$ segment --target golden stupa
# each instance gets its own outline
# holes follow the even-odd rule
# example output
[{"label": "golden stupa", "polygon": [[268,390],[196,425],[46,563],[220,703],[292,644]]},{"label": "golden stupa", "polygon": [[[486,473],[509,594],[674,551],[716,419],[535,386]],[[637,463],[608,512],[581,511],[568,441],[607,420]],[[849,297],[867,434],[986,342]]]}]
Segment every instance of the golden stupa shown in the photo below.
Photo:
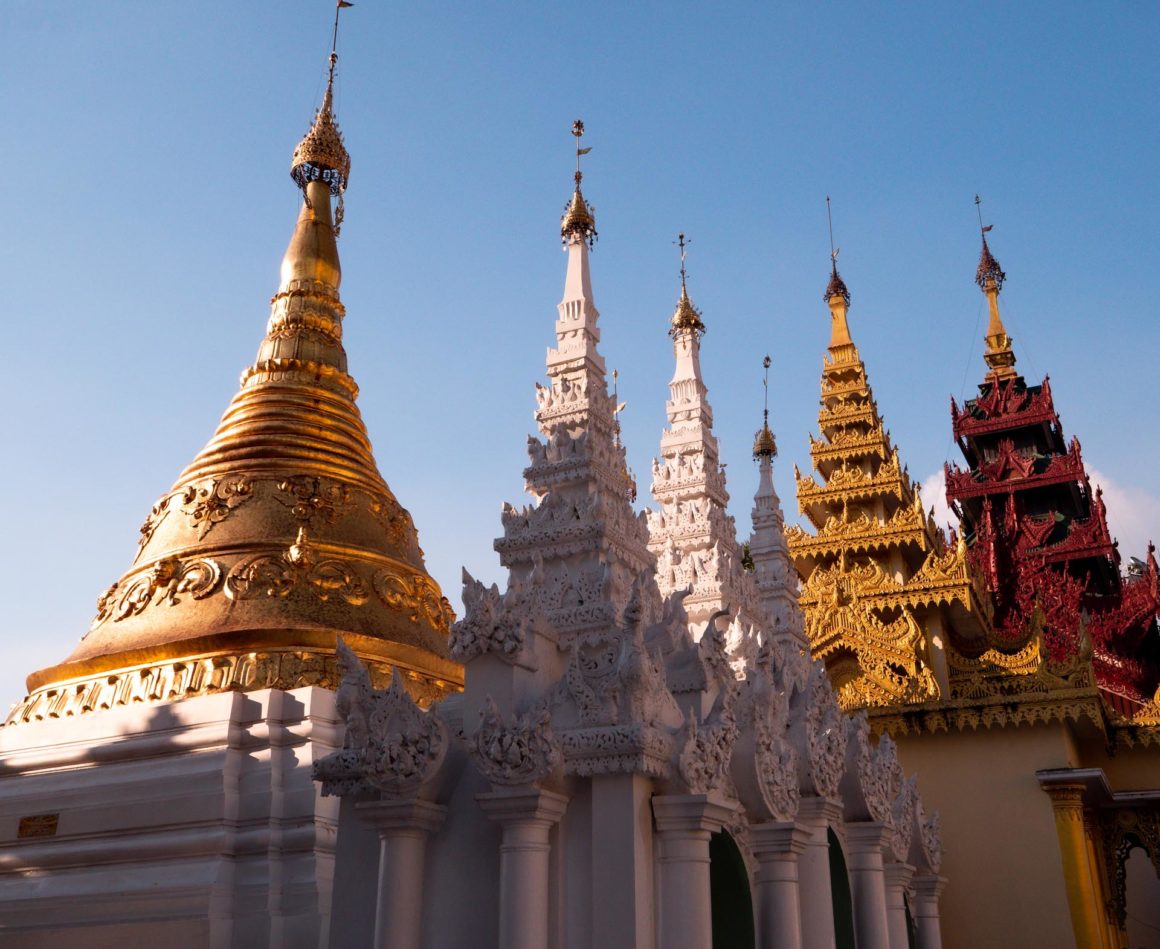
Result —
[{"label": "golden stupa", "polygon": [[29,695],[10,712],[9,723],[79,714],[131,703],[165,701],[217,691],[336,685],[335,644],[338,634],[367,662],[378,681],[398,666],[416,697],[427,702],[460,687],[462,670],[448,658],[446,638],[454,614],[425,568],[414,525],[377,470],[342,343],[341,271],[336,240],[351,162],[333,115],[332,96],[335,56],[331,57],[330,81],[312,128],[294,151],[291,174],[303,192],[303,206],[283,261],[265,337],[211,440],[151,510],[140,530],[139,550],[130,568],[99,598],[92,626],[66,661],[28,676]]}]

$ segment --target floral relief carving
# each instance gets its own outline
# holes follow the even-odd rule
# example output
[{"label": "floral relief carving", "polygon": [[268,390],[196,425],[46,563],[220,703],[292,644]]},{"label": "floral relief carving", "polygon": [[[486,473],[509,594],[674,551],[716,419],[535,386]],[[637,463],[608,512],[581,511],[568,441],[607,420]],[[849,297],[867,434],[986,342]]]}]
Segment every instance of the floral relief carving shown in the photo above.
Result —
[{"label": "floral relief carving", "polygon": [[481,715],[481,725],[469,740],[469,749],[473,759],[482,772],[494,785],[513,786],[542,780],[560,767],[562,760],[560,748],[551,727],[550,709],[547,704],[542,704],[507,723],[500,714],[492,698],[487,696]]},{"label": "floral relief carving", "polygon": [[337,642],[338,668],[343,677],[336,696],[336,706],[347,727],[343,748],[314,763],[314,779],[323,783],[323,795],[349,796],[377,790],[392,798],[412,797],[437,773],[447,751],[448,735],[446,726],[434,711],[420,709],[407,693],[399,669],[394,670],[389,689],[374,690],[368,671],[340,637]]},{"label": "floral relief carving", "polygon": [[209,559],[181,560],[175,556],[160,560],[144,572],[113,585],[98,599],[96,615],[91,625],[90,630],[110,618],[117,622],[142,612],[151,605],[177,605],[187,597],[196,600],[203,599],[215,591],[222,579],[222,570],[217,562]]},{"label": "floral relief carving", "polygon": [[372,578],[374,590],[384,604],[393,610],[409,614],[412,622],[424,618],[435,628],[446,633],[454,619],[454,612],[434,581],[422,574],[407,574],[380,568]]},{"label": "floral relief carving", "polygon": [[282,554],[264,554],[241,561],[231,570],[226,583],[226,594],[232,599],[244,599],[260,597],[280,598],[288,596],[296,590],[308,591],[321,600],[341,599],[352,605],[361,605],[369,599],[365,584],[350,564],[334,558],[320,558],[317,547],[311,544],[306,528],[300,528],[294,543]]},{"label": "floral relief carving", "polygon": [[694,711],[689,711],[685,732],[685,740],[678,757],[677,770],[688,792],[694,794],[705,794],[722,787],[727,783],[732,754],[738,735],[738,729],[731,709],[727,704],[715,718],[698,726]]},{"label": "floral relief carving", "polygon": [[138,556],[151,539],[160,523],[168,513],[172,495],[168,495],[155,502],[148,516],[139,529]]},{"label": "floral relief carving", "polygon": [[493,653],[508,662],[514,662],[523,649],[526,639],[525,628],[531,618],[529,614],[533,605],[530,597],[524,597],[514,581],[507,594],[501,597],[497,584],[486,587],[463,568],[463,598],[465,613],[463,618],[452,625],[449,646],[452,657],[463,663],[485,653]]},{"label": "floral relief carving", "polygon": [[327,483],[324,479],[303,475],[282,480],[278,485],[278,500],[290,509],[295,517],[308,523],[317,517],[329,523],[333,523],[350,508],[352,502],[351,491],[346,485],[338,482]]},{"label": "floral relief carving", "polygon": [[198,532],[199,539],[203,539],[215,525],[225,520],[234,510],[252,497],[254,490],[252,480],[239,476],[226,479],[214,479],[206,483],[187,485],[181,496],[182,511],[187,515]]},{"label": "floral relief carving", "polygon": [[904,781],[891,806],[891,838],[890,843],[893,855],[900,862],[905,862],[909,853],[915,830],[915,816],[918,799],[917,784],[917,774]]},{"label": "floral relief carving", "polygon": [[847,737],[845,716],[838,705],[822,664],[814,663],[807,688],[805,716],[806,754],[810,778],[819,796],[838,799],[841,780],[844,770]]}]

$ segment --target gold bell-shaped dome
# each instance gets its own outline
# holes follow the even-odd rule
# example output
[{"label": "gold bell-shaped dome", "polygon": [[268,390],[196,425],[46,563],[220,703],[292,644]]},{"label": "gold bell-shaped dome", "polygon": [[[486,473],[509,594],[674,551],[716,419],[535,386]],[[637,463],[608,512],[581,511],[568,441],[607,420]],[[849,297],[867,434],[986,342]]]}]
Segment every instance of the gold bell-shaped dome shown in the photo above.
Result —
[{"label": "gold bell-shaped dome", "polygon": [[305,199],[284,260],[265,338],[209,443],[153,507],[140,530],[138,553],[131,566],[99,599],[92,626],[66,661],[28,676],[29,696],[11,712],[9,723],[88,712],[143,701],[161,701],[223,690],[336,686],[335,643],[339,634],[383,681],[398,667],[419,699],[431,700],[459,687],[462,669],[449,659],[446,641],[453,611],[427,571],[410,515],[397,501],[378,470],[356,400],[358,389],[349,373],[341,336],[345,311],[338,295],[341,273],[330,199],[344,190],[351,163],[332,117],[330,87],[313,127],[295,151],[293,173]]}]

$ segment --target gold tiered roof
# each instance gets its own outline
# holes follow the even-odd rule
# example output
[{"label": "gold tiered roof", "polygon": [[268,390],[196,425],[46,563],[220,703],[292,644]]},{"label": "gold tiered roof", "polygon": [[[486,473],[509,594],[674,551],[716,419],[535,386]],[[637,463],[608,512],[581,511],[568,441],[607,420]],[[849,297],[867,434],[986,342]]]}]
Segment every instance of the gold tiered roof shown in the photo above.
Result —
[{"label": "gold tiered roof", "polygon": [[795,565],[802,579],[801,598],[812,656],[824,660],[844,707],[899,705],[939,699],[943,687],[936,676],[935,635],[942,628],[976,652],[983,650],[991,606],[980,580],[969,571],[964,544],[948,545],[930,516],[923,511],[918,485],[912,481],[883,425],[857,348],[850,335],[847,314],[850,294],[834,266],[825,295],[831,314],[831,337],[822,374],[818,439],[811,437],[811,460],[820,480],[796,471],[799,511],[809,519],[816,533],[794,526],[785,531]]},{"label": "gold tiered roof", "polygon": [[332,87],[329,83],[321,109],[293,157],[292,174],[305,199],[284,259],[265,337],[211,440],[153,507],[141,528],[138,553],[129,569],[100,597],[92,626],[67,661],[28,676],[30,695],[12,711],[9,722],[64,716],[143,701],[159,701],[223,690],[336,684],[334,652],[338,634],[385,680],[394,666],[405,671],[411,691],[428,700],[446,693],[462,682],[460,667],[449,660],[446,642],[452,609],[425,568],[414,525],[381,476],[356,402],[358,387],[349,374],[342,339],[341,273],[331,201],[345,190],[351,163],[332,115]]}]

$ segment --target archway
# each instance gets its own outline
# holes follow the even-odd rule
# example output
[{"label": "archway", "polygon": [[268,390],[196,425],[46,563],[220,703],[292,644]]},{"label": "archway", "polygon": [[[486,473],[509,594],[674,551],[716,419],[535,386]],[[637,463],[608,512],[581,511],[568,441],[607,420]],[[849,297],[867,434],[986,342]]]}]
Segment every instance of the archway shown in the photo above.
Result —
[{"label": "archway", "polygon": [[848,870],[840,842],[831,828],[827,830],[831,893],[836,949],[856,949],[854,929],[852,896],[849,881]]},{"label": "archway", "polygon": [[712,949],[755,949],[756,943],[753,910],[748,873],[743,856],[731,836],[723,831],[713,834],[710,840],[710,883],[712,934]]}]

